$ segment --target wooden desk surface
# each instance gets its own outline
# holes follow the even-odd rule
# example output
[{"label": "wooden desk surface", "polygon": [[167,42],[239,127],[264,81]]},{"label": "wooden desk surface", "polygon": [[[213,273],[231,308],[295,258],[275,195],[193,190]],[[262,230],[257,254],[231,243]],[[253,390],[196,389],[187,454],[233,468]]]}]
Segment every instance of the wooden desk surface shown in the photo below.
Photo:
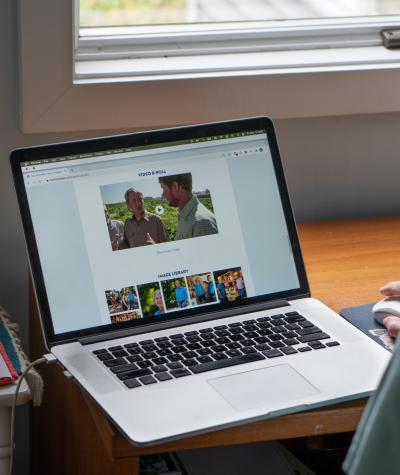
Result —
[{"label": "wooden desk surface", "polygon": [[[138,474],[138,456],[141,454],[269,440],[354,431],[365,406],[365,399],[245,425],[144,449],[131,446],[113,427],[94,404],[83,396],[74,383],[65,379],[57,368],[49,367],[42,370],[45,381],[45,403],[41,410],[34,410],[33,431],[33,461],[34,473],[62,473],[87,474],[96,473],[129,474]],[[379,300],[379,287],[390,280],[400,279],[400,218],[393,218],[363,219],[348,221],[306,223],[299,226],[299,233],[313,297],[318,298],[336,311],[344,307],[359,305]],[[41,338],[37,324],[32,327],[31,349],[41,352],[38,344]],[[36,442],[46,436],[48,443],[44,451]]]}]

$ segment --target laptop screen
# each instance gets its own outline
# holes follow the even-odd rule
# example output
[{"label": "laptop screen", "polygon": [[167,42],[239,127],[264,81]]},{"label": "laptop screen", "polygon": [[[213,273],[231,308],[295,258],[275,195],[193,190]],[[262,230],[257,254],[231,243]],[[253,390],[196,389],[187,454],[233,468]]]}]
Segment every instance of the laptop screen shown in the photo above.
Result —
[{"label": "laptop screen", "polygon": [[280,295],[288,294],[301,287],[296,260],[293,251],[293,236],[290,236],[278,179],[279,167],[271,152],[272,131],[241,126],[241,130],[209,135],[188,133],[177,139],[139,145],[121,142],[113,149],[105,138],[103,151],[100,140],[93,151],[79,153],[79,142],[74,145],[78,153],[62,155],[63,146],[46,158],[21,161],[20,165],[51,321],[50,332],[59,337],[74,335],[163,321],[167,319],[188,317],[204,312],[243,305]]}]

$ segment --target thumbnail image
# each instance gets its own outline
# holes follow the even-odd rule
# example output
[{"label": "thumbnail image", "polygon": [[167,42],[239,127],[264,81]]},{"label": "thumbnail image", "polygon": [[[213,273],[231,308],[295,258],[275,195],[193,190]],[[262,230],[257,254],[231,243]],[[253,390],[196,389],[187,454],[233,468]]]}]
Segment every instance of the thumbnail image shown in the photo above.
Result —
[{"label": "thumbnail image", "polygon": [[160,175],[156,172],[153,178],[106,185],[100,187],[102,198],[105,218],[112,250],[122,250],[130,248],[210,235],[218,233],[218,229],[210,191],[207,183],[203,183],[200,178],[192,177],[192,173],[185,173],[173,175]]},{"label": "thumbnail image", "polygon": [[152,282],[154,283],[143,284],[138,286],[138,290],[142,312],[144,318],[148,317],[159,316],[165,313],[165,306],[159,282]]},{"label": "thumbnail image", "polygon": [[111,322],[114,323],[119,323],[133,320],[142,318],[141,314],[139,310],[135,310],[135,311],[114,315],[110,315]]},{"label": "thumbnail image", "polygon": [[187,277],[190,299],[192,305],[200,305],[205,304],[212,303],[217,301],[215,285],[211,271],[210,273],[205,273],[193,275]]},{"label": "thumbnail image", "polygon": [[139,308],[139,303],[135,286],[129,286],[131,287],[126,287],[119,290],[109,290],[105,291],[109,314],[113,314],[118,313],[129,310],[134,310]]},{"label": "thumbnail image", "polygon": [[167,310],[175,310],[185,308],[190,306],[189,294],[187,288],[186,282],[184,277],[161,281],[161,285],[166,307]]},{"label": "thumbnail image", "polygon": [[214,272],[214,279],[215,279],[218,297],[221,303],[241,300],[247,297],[245,285],[241,269],[240,266],[236,268],[227,269]]}]

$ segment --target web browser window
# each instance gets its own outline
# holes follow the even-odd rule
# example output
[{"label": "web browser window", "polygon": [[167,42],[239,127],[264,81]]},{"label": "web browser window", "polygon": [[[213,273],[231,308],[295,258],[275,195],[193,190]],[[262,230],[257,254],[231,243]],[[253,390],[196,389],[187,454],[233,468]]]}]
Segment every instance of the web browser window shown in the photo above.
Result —
[{"label": "web browser window", "polygon": [[266,134],[253,132],[209,137],[179,142],[85,154],[23,163],[22,170],[55,333],[59,334],[98,326],[134,321],[138,324],[170,317],[188,316],[195,309],[209,309],[232,302],[241,302],[252,297],[299,288],[299,283],[271,155]]}]

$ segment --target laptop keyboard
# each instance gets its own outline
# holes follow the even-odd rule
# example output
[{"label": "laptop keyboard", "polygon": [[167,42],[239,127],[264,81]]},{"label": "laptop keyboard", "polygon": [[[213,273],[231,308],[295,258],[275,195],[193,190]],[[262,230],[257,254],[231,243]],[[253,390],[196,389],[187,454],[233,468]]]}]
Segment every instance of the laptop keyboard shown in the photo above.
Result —
[{"label": "laptop keyboard", "polygon": [[267,359],[289,357],[293,354],[329,348],[340,345],[337,341],[322,342],[332,338],[296,311],[288,313],[262,317],[243,321],[150,339],[118,346],[113,346],[92,351],[94,355],[128,388],[134,388],[228,367]]}]

